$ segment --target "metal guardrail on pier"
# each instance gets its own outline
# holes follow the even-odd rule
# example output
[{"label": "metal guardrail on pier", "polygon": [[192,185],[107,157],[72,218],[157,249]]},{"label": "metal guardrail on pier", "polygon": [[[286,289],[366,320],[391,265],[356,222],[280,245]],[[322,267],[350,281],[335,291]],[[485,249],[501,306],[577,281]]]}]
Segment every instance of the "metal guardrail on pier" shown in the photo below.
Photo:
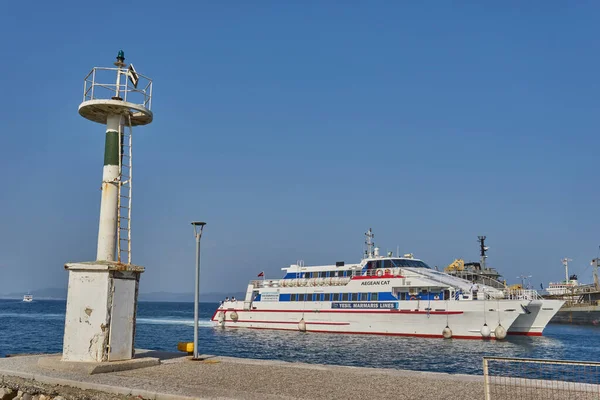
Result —
[{"label": "metal guardrail on pier", "polygon": [[588,362],[553,360],[493,357],[484,357],[483,362],[485,400],[540,400],[545,399],[576,400],[600,400],[600,362]]}]

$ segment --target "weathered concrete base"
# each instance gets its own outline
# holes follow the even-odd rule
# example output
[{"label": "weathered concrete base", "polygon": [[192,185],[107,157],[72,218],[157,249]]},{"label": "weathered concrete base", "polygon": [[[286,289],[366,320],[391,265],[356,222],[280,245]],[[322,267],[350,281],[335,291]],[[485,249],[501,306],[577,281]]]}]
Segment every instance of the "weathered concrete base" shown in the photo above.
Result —
[{"label": "weathered concrete base", "polygon": [[[138,266],[126,265],[111,261],[93,261],[93,262],[66,263],[65,268],[69,270],[69,276],[62,360],[74,362],[98,362],[129,360],[133,358],[137,299],[140,276],[144,269]],[[109,167],[118,168],[118,166],[104,166],[105,169]]]},{"label": "weathered concrete base", "polygon": [[104,373],[116,372],[148,367],[155,366],[160,364],[160,359],[149,357],[135,358],[130,360],[109,362],[94,363],[90,362],[82,362],[62,361],[60,355],[40,357],[38,361],[38,365],[45,368],[70,372],[86,373],[90,375]]}]

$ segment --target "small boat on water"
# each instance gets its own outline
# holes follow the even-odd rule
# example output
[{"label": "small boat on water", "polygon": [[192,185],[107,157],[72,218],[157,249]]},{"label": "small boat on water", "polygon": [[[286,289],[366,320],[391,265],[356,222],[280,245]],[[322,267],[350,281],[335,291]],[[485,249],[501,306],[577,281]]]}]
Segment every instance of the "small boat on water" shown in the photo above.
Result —
[{"label": "small boat on water", "polygon": [[263,279],[250,281],[244,300],[227,299],[215,311],[211,319],[216,327],[286,330],[309,332],[346,333],[426,337],[433,338],[504,339],[517,319],[526,316],[521,328],[528,335],[533,320],[527,307],[532,303],[533,298],[525,293],[511,293],[482,284],[474,291],[472,282],[433,269],[411,254],[382,256],[372,240],[374,236],[370,228],[365,235],[367,248],[360,263],[350,264],[340,261],[333,265],[305,266],[302,261],[284,268],[284,277],[272,280],[265,278],[263,272],[257,275]]},{"label": "small boat on water", "polygon": [[33,300],[33,296],[30,294],[25,294],[23,298],[23,302],[32,302]]}]

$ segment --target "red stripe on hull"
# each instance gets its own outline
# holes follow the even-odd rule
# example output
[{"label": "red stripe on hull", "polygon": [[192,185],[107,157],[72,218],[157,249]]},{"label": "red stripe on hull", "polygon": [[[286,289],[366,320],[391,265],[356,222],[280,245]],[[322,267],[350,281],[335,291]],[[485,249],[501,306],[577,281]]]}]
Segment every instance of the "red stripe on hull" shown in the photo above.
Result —
[{"label": "red stripe on hull", "polygon": [[544,335],[540,332],[515,332],[507,331],[508,335],[523,336],[542,336]]},{"label": "red stripe on hull", "polygon": [[[396,333],[363,332],[337,331],[328,331],[307,329],[306,332],[309,333],[320,333],[343,334],[369,335],[390,336],[410,337],[431,338],[437,338],[435,339],[443,338],[443,335],[427,334],[418,334]],[[227,328],[249,329],[266,330],[298,331],[296,329],[274,328],[251,327],[231,326],[227,326]],[[494,337],[486,338],[475,336],[452,336],[452,339],[484,340],[496,340]]]},{"label": "red stripe on hull", "polygon": [[420,310],[416,311],[410,310],[398,310],[394,309],[376,310],[340,310],[336,309],[318,310],[265,310],[255,309],[251,310],[235,309],[217,309],[211,319],[213,320],[218,312],[222,311],[226,313],[235,311],[238,312],[264,312],[287,313],[305,313],[309,314],[316,313],[383,313],[406,314],[420,314],[443,315],[452,315],[463,314],[463,311],[428,311]]},{"label": "red stripe on hull", "polygon": [[[233,323],[238,322],[252,323],[281,324],[294,324],[298,325],[299,321],[272,321],[250,320],[238,320],[237,321],[229,320],[225,320],[225,322],[229,322]],[[340,326],[344,326],[351,324],[347,322],[304,322],[308,325],[323,325]]]},{"label": "red stripe on hull", "polygon": [[385,274],[381,276],[355,276],[350,279],[353,280],[357,280],[376,279],[383,279],[400,278],[404,278],[404,276],[398,275]]}]

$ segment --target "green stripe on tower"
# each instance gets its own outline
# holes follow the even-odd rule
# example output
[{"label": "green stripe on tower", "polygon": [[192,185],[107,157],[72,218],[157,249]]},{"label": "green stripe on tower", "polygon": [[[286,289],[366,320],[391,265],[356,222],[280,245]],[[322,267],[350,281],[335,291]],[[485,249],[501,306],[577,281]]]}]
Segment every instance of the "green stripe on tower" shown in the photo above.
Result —
[{"label": "green stripe on tower", "polygon": [[104,164],[105,166],[110,165],[119,165],[119,132],[112,130],[107,130],[106,135],[105,147]]}]

